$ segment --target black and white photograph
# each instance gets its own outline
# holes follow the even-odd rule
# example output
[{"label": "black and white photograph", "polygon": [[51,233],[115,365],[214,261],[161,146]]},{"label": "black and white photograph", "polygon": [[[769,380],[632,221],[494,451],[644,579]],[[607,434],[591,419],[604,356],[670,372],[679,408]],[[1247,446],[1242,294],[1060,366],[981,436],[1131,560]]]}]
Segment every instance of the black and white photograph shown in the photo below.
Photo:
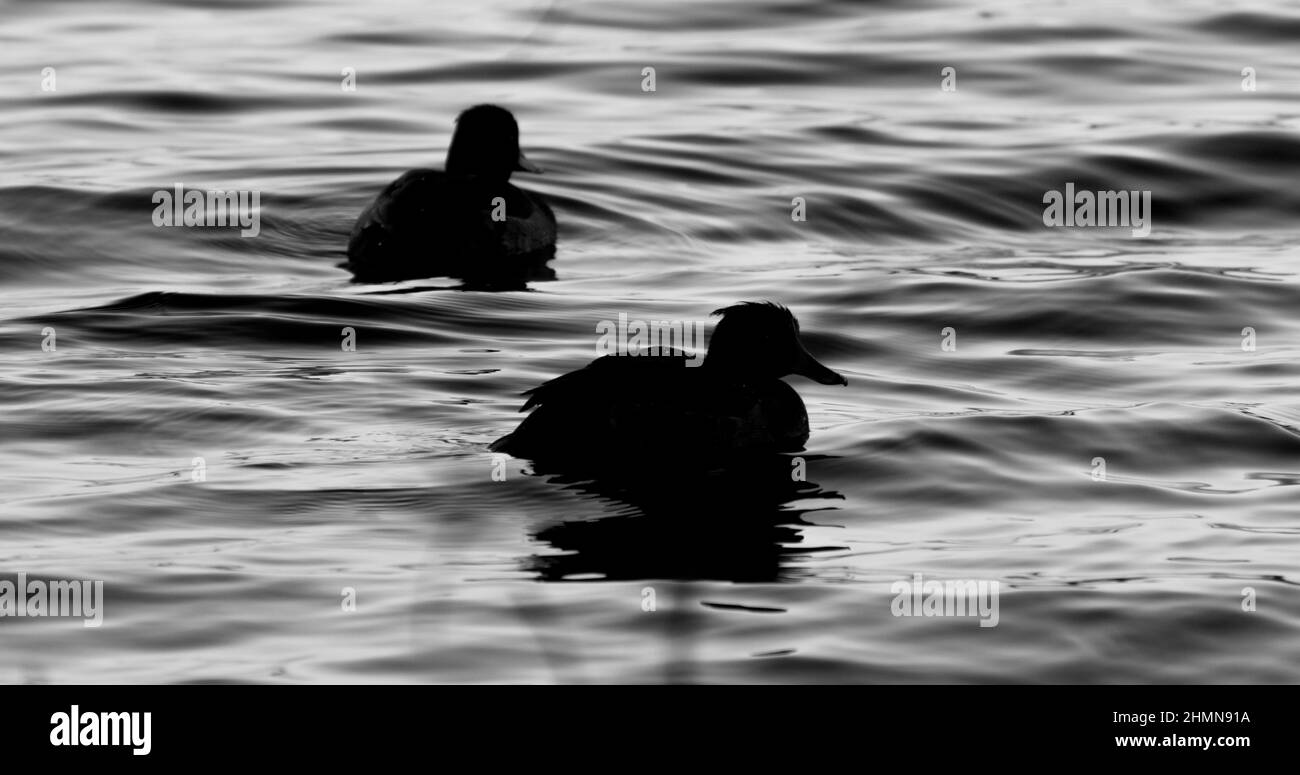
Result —
[{"label": "black and white photograph", "polygon": [[[791,685],[1278,686],[1300,681],[1300,202],[1300,7],[1295,2],[1014,0],[231,0],[2,0],[0,33],[0,684],[85,686],[224,685]],[[1250,747],[1250,707],[1161,701],[1148,708],[1115,704],[1098,723],[1099,746]],[[148,757],[144,719],[99,717],[144,704],[71,707],[41,720],[44,747],[120,745]],[[1214,734],[1144,738],[1151,723],[1214,722]]]}]

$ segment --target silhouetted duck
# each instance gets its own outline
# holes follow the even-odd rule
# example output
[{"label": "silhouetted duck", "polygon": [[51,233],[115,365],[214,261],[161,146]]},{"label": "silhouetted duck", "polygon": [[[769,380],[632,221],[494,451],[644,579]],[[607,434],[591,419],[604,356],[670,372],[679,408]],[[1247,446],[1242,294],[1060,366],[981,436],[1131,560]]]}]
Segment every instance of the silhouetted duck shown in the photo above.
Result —
[{"label": "silhouetted duck", "polygon": [[799,451],[810,436],[806,409],[797,392],[780,378],[796,373],[825,385],[847,385],[846,379],[814,359],[801,344],[797,319],[784,307],[770,303],[744,302],[713,312],[722,316],[714,331],[705,358],[699,366],[688,366],[685,354],[600,357],[586,367],[553,379],[523,394],[529,398],[520,411],[534,410],[512,433],[492,443],[490,450],[540,462],[625,466],[647,461],[666,464],[716,462],[739,453]]},{"label": "silhouetted duck", "polygon": [[347,266],[359,281],[378,282],[439,276],[479,279],[520,272],[544,263],[554,254],[557,230],[553,212],[540,196],[523,191],[508,183],[513,171],[541,172],[520,152],[517,121],[509,111],[493,105],[478,105],[460,113],[446,158],[445,171],[415,168],[392,182],[358,218],[349,240]]}]

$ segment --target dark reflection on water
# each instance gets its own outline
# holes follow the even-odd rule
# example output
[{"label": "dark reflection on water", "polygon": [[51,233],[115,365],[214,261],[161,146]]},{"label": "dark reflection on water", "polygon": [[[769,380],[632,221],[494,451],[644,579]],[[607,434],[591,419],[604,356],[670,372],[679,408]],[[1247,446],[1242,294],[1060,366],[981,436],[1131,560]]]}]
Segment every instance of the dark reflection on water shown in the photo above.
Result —
[{"label": "dark reflection on water", "polygon": [[[557,279],[556,270],[549,264],[555,257],[555,248],[514,257],[508,262],[484,262],[476,272],[461,272],[447,277],[452,280],[458,280],[459,284],[422,285],[374,291],[375,294],[409,293],[436,290],[480,291],[497,292],[529,290],[529,282],[553,281]],[[354,278],[353,283],[368,284],[372,281]]]},{"label": "dark reflection on water", "polygon": [[[598,499],[617,513],[592,519],[565,520],[536,530],[531,536],[559,553],[537,553],[525,559],[521,567],[543,582],[636,581],[647,585],[641,594],[654,594],[654,618],[648,632],[657,645],[663,683],[686,684],[709,680],[698,653],[713,625],[705,608],[727,608],[727,604],[712,603],[706,582],[771,583],[793,580],[793,565],[818,553],[840,551],[844,546],[806,546],[801,528],[812,526],[803,516],[836,507],[788,507],[793,502],[844,500],[841,494],[793,477],[794,456],[769,456],[711,472],[643,471],[639,477],[549,475],[548,483]],[[529,621],[537,644],[557,683],[588,681],[573,644],[555,640],[553,622]],[[814,463],[827,457],[808,455],[803,463]]]},{"label": "dark reflection on water", "polygon": [[610,504],[618,513],[600,518],[563,521],[535,531],[534,537],[564,554],[537,554],[523,564],[541,580],[554,581],[603,579],[609,581],[650,579],[773,582],[788,579],[788,564],[812,554],[844,548],[804,546],[800,527],[809,525],[802,516],[821,509],[787,507],[796,500],[843,500],[843,496],[813,483],[793,479],[793,458],[779,456],[750,462],[745,466],[706,473],[658,472],[641,479],[551,477],[548,482],[596,497]]}]

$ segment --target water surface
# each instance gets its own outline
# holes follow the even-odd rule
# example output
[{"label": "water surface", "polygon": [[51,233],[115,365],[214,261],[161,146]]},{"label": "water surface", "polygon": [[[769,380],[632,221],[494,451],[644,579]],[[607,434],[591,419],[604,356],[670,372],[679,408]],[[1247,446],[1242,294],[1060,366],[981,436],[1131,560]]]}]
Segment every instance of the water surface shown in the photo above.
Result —
[{"label": "water surface", "polygon": [[[1294,486],[1300,479],[1300,260],[1294,233],[1300,206],[1300,15],[1285,5],[1203,2],[602,2],[267,2],[203,10],[178,2],[8,2],[0,19],[0,573],[105,580],[105,621],[0,620],[0,680],[11,682],[768,682],[1295,682],[1300,633],[1300,523]],[[790,479],[791,459],[734,477],[668,479],[638,486],[543,475],[512,459],[498,482],[486,446],[518,422],[519,391],[590,361],[601,319],[694,319],[747,298],[779,300],[799,315],[810,350],[851,381],[846,389],[791,378],[811,413],[805,482]],[[549,171],[517,181],[552,200],[562,227],[555,279],[503,294],[466,290],[447,277],[387,286],[354,284],[339,266],[353,218],[388,181],[412,166],[440,166],[457,111],[491,101],[515,111],[529,156]],[[151,196],[175,185],[261,192],[261,235],[244,240],[235,229],[155,228]],[[1000,582],[1000,622],[892,616],[890,584],[915,575]],[[1044,228],[1042,195],[1073,181],[1079,188],[1151,191],[1153,230]],[[941,68],[956,67],[957,91],[941,90]],[[1242,91],[1243,67],[1256,69],[1257,91]],[[793,198],[805,199],[807,221],[791,220]],[[656,91],[642,91],[643,68],[655,67]],[[956,352],[940,349],[945,327],[956,330]],[[356,590],[357,611],[342,611],[343,589]],[[340,347],[345,327],[356,330],[356,351]]]}]

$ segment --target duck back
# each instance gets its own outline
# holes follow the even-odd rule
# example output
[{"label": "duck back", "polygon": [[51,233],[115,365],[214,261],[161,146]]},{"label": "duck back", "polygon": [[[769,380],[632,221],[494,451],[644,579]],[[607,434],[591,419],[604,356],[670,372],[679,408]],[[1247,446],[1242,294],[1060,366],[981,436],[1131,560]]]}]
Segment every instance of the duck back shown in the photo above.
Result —
[{"label": "duck back", "polygon": [[541,198],[521,190],[507,182],[471,176],[460,176],[429,169],[410,170],[389,185],[359,217],[350,236],[347,266],[360,281],[388,281],[436,276],[471,278],[507,271],[553,256],[556,239],[556,222],[552,210]]}]

